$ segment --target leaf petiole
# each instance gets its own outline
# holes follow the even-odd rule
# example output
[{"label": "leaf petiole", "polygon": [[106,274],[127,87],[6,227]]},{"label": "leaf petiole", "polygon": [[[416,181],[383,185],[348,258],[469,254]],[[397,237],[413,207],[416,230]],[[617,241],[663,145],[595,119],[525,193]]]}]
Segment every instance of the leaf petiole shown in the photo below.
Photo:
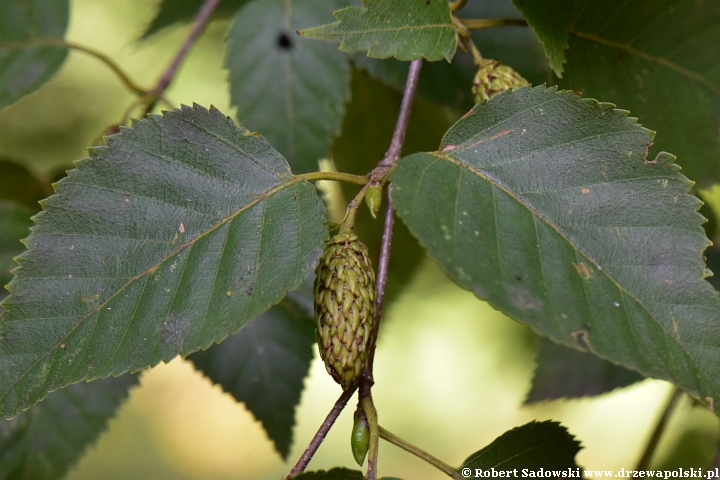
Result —
[{"label": "leaf petiole", "polygon": [[459,480],[463,478],[457,470],[444,462],[438,459],[429,453],[393,434],[379,425],[379,434],[381,438],[393,444],[414,455],[439,469],[454,479]]}]

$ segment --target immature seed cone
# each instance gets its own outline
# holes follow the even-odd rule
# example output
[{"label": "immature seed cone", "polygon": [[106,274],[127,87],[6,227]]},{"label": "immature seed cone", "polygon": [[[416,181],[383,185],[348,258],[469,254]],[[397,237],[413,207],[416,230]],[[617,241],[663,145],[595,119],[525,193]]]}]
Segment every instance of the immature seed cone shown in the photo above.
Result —
[{"label": "immature seed cone", "polygon": [[328,372],[345,390],[354,386],[359,382],[368,357],[367,347],[369,338],[375,319],[375,273],[368,255],[367,247],[353,234],[341,233],[332,238],[325,248],[316,271],[314,294],[316,329],[319,351]]},{"label": "immature seed cone", "polygon": [[494,60],[486,59],[480,66],[473,81],[472,91],[475,97],[476,104],[482,100],[487,100],[505,90],[519,88],[530,84],[512,68]]}]

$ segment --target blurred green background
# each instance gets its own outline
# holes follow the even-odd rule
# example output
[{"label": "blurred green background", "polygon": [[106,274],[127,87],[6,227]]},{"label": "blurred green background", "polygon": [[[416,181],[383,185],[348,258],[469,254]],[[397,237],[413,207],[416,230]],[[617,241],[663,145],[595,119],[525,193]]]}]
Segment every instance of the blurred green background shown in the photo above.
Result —
[{"label": "blurred green background", "polygon": [[[508,429],[535,420],[559,420],[585,445],[577,460],[587,469],[632,469],[672,389],[668,383],[647,380],[635,386],[595,399],[551,402],[529,407],[522,406],[534,370],[534,340],[528,328],[513,322],[449,281],[434,263],[425,261],[409,286],[387,310],[376,361],[376,401],[382,425],[455,466]],[[69,479],[271,479],[285,476],[341,392],[325,371],[316,355],[297,414],[294,446],[287,465],[276,454],[261,427],[243,407],[195,371],[189,363],[179,359],[144,373],[140,383],[99,441],[70,472]],[[33,172],[48,179],[80,158],[108,125],[119,122],[133,97],[106,66],[85,54],[73,51],[59,74],[43,88],[0,112],[0,154],[27,166]],[[136,42],[155,13],[156,1],[73,0],[68,39],[101,50],[116,59],[140,85],[152,86],[188,32],[189,26],[172,27],[141,43]],[[233,116],[222,61],[222,43],[228,22],[213,23],[189,56],[166,95],[174,103],[212,105]],[[684,400],[673,417],[654,464],[663,465],[680,446],[707,458],[718,439],[718,420],[713,414]],[[326,469],[339,465],[355,468],[349,446],[352,408],[347,408],[310,465],[310,469]],[[447,477],[395,447],[381,443],[380,473],[408,479],[438,479]],[[716,201],[720,193],[717,189],[710,200]]]}]

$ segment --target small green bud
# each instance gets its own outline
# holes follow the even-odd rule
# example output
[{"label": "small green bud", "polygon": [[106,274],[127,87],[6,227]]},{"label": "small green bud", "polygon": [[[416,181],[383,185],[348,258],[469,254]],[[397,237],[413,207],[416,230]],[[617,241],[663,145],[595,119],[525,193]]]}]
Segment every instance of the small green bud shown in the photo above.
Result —
[{"label": "small green bud", "polygon": [[363,465],[366,456],[369,448],[370,431],[368,422],[366,416],[359,405],[354,414],[354,422],[351,434],[351,449],[354,457],[359,466]]},{"label": "small green bud", "polygon": [[316,271],[316,278],[314,286],[314,303],[316,330],[319,352],[329,374],[345,389],[351,388],[359,383],[368,357],[367,345],[375,320],[375,273],[372,267],[367,248],[354,234],[340,233],[329,241],[322,255]]},{"label": "small green bud", "polygon": [[379,185],[375,185],[368,188],[365,195],[365,202],[368,207],[373,218],[377,218],[378,213],[382,202],[382,189]]},{"label": "small green bud", "polygon": [[473,81],[472,91],[474,95],[476,103],[490,98],[508,89],[514,89],[529,85],[529,82],[519,75],[515,70],[508,66],[494,60],[487,59],[483,61],[478,70]]}]

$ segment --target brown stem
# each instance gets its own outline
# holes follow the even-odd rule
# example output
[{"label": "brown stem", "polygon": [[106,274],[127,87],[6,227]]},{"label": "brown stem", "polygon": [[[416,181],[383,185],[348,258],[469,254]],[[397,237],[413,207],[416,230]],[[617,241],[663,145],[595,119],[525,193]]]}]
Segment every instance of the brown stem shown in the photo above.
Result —
[{"label": "brown stem", "polygon": [[370,176],[371,180],[378,180],[386,175],[395,165],[400,157],[401,152],[404,142],[414,98],[422,65],[422,58],[411,62],[409,68],[400,109],[394,132],[391,141],[390,146],[383,159],[371,173]]},{"label": "brown stem", "polygon": [[324,421],[296,464],[291,471],[287,478],[291,478],[298,475],[304,471],[319,447],[325,438],[330,429],[354,393],[357,387],[345,390],[338,399]]},{"label": "brown stem", "polygon": [[676,388],[675,389],[666,406],[659,420],[635,469],[638,470],[647,470],[653,455],[670,417],[683,393],[682,389]]},{"label": "brown stem", "polygon": [[150,93],[152,97],[146,108],[146,113],[149,113],[155,105],[158,99],[161,97],[172,81],[179,67],[193,45],[209,21],[220,0],[206,0],[197,13],[192,30],[184,42],[167,68],[161,76],[156,85],[151,89]]},{"label": "brown stem", "polygon": [[377,269],[375,311],[376,320],[369,340],[369,355],[367,367],[367,374],[372,380],[375,350],[384,303],[390,257],[394,220],[395,217],[393,203],[391,194],[392,184],[389,184],[386,190],[386,204],[383,231],[380,254]]}]

